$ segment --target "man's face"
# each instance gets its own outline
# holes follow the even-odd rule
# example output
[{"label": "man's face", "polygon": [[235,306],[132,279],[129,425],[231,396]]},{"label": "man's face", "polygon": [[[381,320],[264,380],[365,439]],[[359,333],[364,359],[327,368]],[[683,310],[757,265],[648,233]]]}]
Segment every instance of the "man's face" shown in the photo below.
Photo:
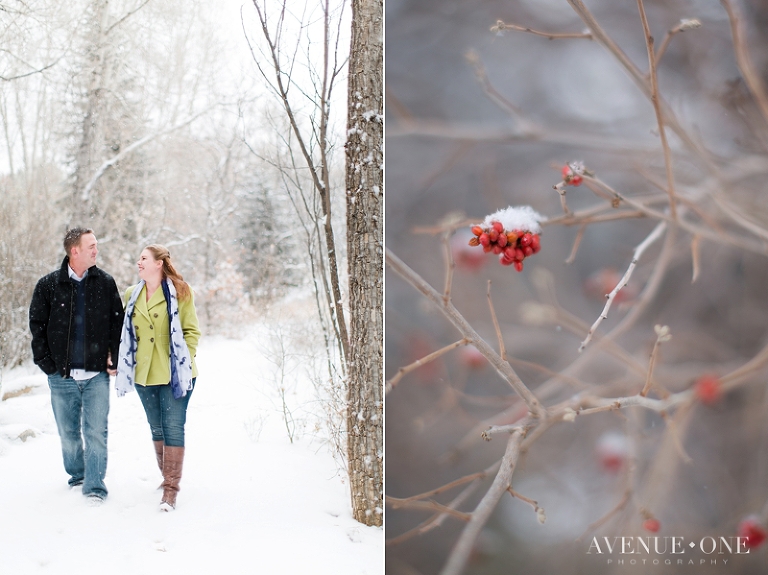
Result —
[{"label": "man's face", "polygon": [[86,269],[88,269],[96,264],[96,260],[98,252],[96,236],[91,233],[81,235],[79,244],[73,247],[71,251],[71,259],[73,263]]}]

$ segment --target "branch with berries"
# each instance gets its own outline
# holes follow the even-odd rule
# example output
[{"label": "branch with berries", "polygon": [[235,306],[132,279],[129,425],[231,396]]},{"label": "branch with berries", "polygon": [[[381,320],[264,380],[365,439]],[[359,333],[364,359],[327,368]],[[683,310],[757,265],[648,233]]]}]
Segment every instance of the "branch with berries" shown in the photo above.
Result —
[{"label": "branch with berries", "polygon": [[[498,21],[493,31],[516,30],[550,38],[586,38],[596,41],[614,55],[653,106],[658,144],[654,147],[657,175],[638,167],[638,142],[623,146],[642,182],[629,194],[619,185],[600,179],[579,160],[557,165],[560,181],[552,187],[558,192],[562,212],[546,218],[527,206],[508,207],[480,219],[445,222],[429,233],[442,234],[448,267],[442,295],[388,250],[387,265],[438,307],[460,333],[452,343],[401,369],[389,382],[389,392],[404,376],[424,363],[474,349],[515,391],[494,405],[494,414],[475,417],[469,430],[441,462],[454,461],[481,442],[507,439],[505,456],[479,473],[469,474],[422,494],[407,498],[387,498],[388,506],[430,513],[429,519],[387,543],[392,545],[456,519],[465,524],[442,573],[456,575],[465,570],[486,521],[506,492],[530,504],[538,515],[539,503],[512,490],[512,475],[527,451],[552,428],[590,422],[596,428],[612,418],[626,422],[624,433],[603,432],[591,445],[603,473],[624,475],[626,485],[617,484],[617,502],[605,515],[588,526],[588,532],[619,520],[646,534],[663,534],[670,528],[664,500],[672,494],[670,477],[678,477],[697,454],[690,444],[700,432],[692,425],[741,399],[732,391],[750,386],[754,392],[768,363],[768,344],[756,353],[753,347],[737,358],[742,365],[723,375],[710,368],[672,367],[664,357],[681,339],[666,347],[672,329],[659,322],[653,338],[648,327],[657,321],[675,324],[664,293],[682,260],[691,267],[690,281],[696,282],[724,246],[742,253],[766,255],[768,231],[750,211],[732,200],[745,181],[765,181],[765,157],[754,152],[751,166],[745,157],[729,157],[727,162],[704,149],[701,138],[690,136],[660,94],[655,71],[673,36],[701,25],[694,19],[684,20],[670,28],[659,49],[655,49],[642,0],[638,0],[648,65],[637,66],[604,31],[581,0],[567,0],[589,29],[581,34],[552,34]],[[616,269],[583,270],[583,277],[596,278],[594,290],[601,299],[600,315],[591,325],[556,302],[553,274],[529,264],[525,268],[526,284],[550,295],[543,303],[525,302],[517,292],[504,300],[521,302],[521,323],[578,334],[579,354],[566,365],[527,362],[546,377],[523,379],[516,371],[523,361],[512,346],[507,351],[488,287],[491,322],[483,315],[478,321],[496,332],[498,352],[482,338],[450,301],[454,266],[477,272],[495,255],[499,264],[523,272],[525,263],[542,250],[542,229],[548,226],[578,226],[568,263],[576,261],[580,241],[601,222],[648,220],[641,243],[627,246],[632,256]],[[496,90],[477,53],[470,58],[484,93],[514,120],[514,130],[491,130],[483,138],[463,125],[447,126],[414,122],[408,126],[422,126],[430,137],[459,140],[555,142],[590,149],[612,150],[615,141],[604,135],[570,134],[529,121],[519,107]],[[722,0],[732,26],[738,64],[762,113],[768,105],[743,43],[743,23],[730,0]],[[751,549],[759,548],[767,538],[768,503],[761,512],[727,517],[731,531],[744,538]],[[661,427],[660,442],[639,453],[640,438],[649,431],[648,419]],[[566,191],[573,207],[573,195],[592,192],[598,200],[593,206],[572,210],[566,201]],[[619,376],[604,377],[595,365],[618,366]],[[462,491],[445,503],[433,499],[455,489]],[[609,313],[620,316],[614,327],[602,328]],[[480,487],[494,481],[471,509]],[[628,332],[644,347],[629,348]],[[673,168],[687,177],[676,181]],[[666,138],[674,134],[673,146]]]},{"label": "branch with berries", "polygon": [[499,263],[506,266],[513,265],[517,272],[523,271],[523,260],[541,251],[540,235],[541,231],[540,221],[544,218],[528,206],[510,207],[488,215],[481,224],[472,226],[471,230],[473,234],[468,243],[471,247],[481,247],[484,252],[499,255]]},{"label": "branch with berries", "polygon": [[[460,573],[482,525],[486,521],[489,512],[498,502],[500,490],[511,490],[511,483],[507,483],[507,477],[516,463],[521,451],[525,452],[554,425],[560,422],[573,422],[579,417],[637,407],[644,408],[663,415],[685,406],[689,407],[698,403],[708,407],[717,404],[726,392],[749,382],[745,376],[768,362],[768,345],[744,366],[721,378],[705,373],[687,389],[662,398],[648,397],[657,386],[649,386],[656,352],[654,347],[643,392],[636,395],[612,398],[596,396],[588,390],[575,396],[567,402],[552,406],[543,411],[540,402],[521,381],[520,396],[530,408],[529,415],[514,424],[483,430],[482,437],[489,441],[497,433],[511,434],[510,442],[515,443],[514,452],[481,474],[474,474],[421,495],[406,499],[387,498],[388,504],[396,508],[431,509],[436,513],[420,526],[389,543],[396,543],[439,526],[446,517],[453,517],[465,520],[467,524],[443,573]],[[444,313],[464,335],[463,339],[439,351],[440,355],[469,342],[503,375],[510,373],[511,367],[507,359],[496,354],[468,325],[461,315],[417,274],[388,251],[387,262],[390,267],[442,309]],[[477,488],[479,478],[496,472],[495,484],[499,487],[488,490],[473,512],[460,511],[460,507]],[[423,503],[423,499],[464,484],[470,483],[461,494],[445,505],[434,502]],[[640,511],[643,529],[654,533],[661,530],[663,524],[644,506]],[[751,518],[739,529],[750,536],[754,547],[761,543],[759,525]],[[621,454],[614,450],[604,455],[606,469],[621,467]],[[656,326],[657,344],[668,340],[670,336],[667,326]],[[670,425],[668,432],[672,443],[680,451],[681,439],[677,437],[678,429]],[[626,506],[623,499],[614,511],[600,521],[601,526]],[[497,220],[488,218],[488,230],[502,234],[493,224]],[[518,390],[516,373],[510,382]]]}]

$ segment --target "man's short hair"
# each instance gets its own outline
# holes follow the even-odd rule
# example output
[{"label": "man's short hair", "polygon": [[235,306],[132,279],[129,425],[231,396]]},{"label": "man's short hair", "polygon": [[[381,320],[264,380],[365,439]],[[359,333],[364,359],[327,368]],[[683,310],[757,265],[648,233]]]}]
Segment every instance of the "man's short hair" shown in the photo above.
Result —
[{"label": "man's short hair", "polygon": [[79,245],[82,235],[87,234],[94,234],[93,230],[89,228],[75,227],[66,232],[63,242],[66,254],[70,256],[72,247]]}]

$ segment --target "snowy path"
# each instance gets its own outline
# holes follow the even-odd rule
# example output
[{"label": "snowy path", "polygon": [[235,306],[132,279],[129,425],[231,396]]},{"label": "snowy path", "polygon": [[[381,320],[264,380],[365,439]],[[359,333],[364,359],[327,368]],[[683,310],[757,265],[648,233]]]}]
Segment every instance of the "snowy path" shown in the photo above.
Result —
[{"label": "snowy path", "polygon": [[[101,508],[88,507],[80,492],[68,490],[45,376],[32,366],[5,373],[4,393],[33,384],[33,392],[0,402],[0,572],[4,575],[61,575],[228,574],[297,574],[370,575],[383,573],[383,530],[362,526],[351,518],[346,487],[326,449],[308,437],[290,445],[279,414],[259,378],[262,369],[249,342],[208,338],[198,352],[200,375],[188,412],[185,468],[176,512],[166,514],[158,511],[160,474],[156,467],[148,426],[136,393],[119,399],[112,393],[109,430],[108,499]],[[23,442],[17,435],[30,428],[37,434]]]}]

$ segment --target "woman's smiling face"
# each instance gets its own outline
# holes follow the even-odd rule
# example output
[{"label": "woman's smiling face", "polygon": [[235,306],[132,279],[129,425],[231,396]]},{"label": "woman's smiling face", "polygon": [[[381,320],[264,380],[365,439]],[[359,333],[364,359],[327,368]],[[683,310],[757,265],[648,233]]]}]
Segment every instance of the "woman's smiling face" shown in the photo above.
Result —
[{"label": "woman's smiling face", "polygon": [[150,250],[144,249],[141,253],[140,257],[137,263],[138,269],[139,277],[146,282],[154,280],[162,279],[162,260],[156,260]]}]

